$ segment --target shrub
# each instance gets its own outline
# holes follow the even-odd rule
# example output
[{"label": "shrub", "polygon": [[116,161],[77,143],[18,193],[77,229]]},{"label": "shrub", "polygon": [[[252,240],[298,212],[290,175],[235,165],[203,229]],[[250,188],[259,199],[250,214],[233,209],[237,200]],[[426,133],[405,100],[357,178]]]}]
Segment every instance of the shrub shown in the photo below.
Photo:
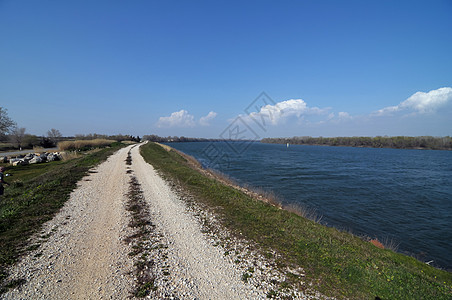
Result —
[{"label": "shrub", "polygon": [[90,148],[98,148],[108,146],[115,142],[116,141],[105,139],[94,139],[92,140],[83,140],[67,141],[63,141],[58,143],[58,147],[60,151],[75,150],[80,150]]}]

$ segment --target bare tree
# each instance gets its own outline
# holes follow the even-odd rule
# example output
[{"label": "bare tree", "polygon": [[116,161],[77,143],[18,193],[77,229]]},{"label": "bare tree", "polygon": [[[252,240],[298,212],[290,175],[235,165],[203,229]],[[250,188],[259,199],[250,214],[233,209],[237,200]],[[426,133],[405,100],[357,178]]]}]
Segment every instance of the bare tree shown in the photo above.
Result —
[{"label": "bare tree", "polygon": [[15,125],[14,121],[11,120],[7,114],[7,110],[1,107],[0,108],[0,137],[5,135],[10,132],[11,128]]},{"label": "bare tree", "polygon": [[50,140],[52,143],[56,145],[61,138],[62,136],[61,132],[59,130],[52,128],[47,132],[47,136]]},{"label": "bare tree", "polygon": [[22,127],[22,128],[15,126],[11,131],[10,137],[12,142],[16,146],[21,150],[23,138],[24,138],[26,129]]}]

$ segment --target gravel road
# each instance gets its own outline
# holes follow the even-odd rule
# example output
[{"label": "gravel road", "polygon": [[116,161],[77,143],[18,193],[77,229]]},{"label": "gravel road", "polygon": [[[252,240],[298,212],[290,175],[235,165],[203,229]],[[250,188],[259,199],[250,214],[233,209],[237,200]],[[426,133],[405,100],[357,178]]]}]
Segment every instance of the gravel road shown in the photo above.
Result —
[{"label": "gravel road", "polygon": [[[200,223],[194,214],[171,188],[139,154],[139,147],[131,146],[120,150],[103,163],[94,169],[82,180],[65,205],[55,218],[46,223],[42,231],[32,239],[31,244],[41,244],[38,248],[23,258],[11,271],[11,279],[25,278],[26,282],[20,287],[2,295],[1,299],[123,299],[130,298],[135,282],[133,273],[134,261],[128,254],[131,250],[131,246],[123,241],[131,232],[129,225],[130,214],[126,209],[127,193],[131,176],[135,176],[140,184],[155,228],[154,237],[149,242],[158,242],[161,246],[152,254],[156,291],[147,297],[177,299],[266,299],[266,293],[255,285],[242,281],[243,271],[226,257],[222,248],[214,245],[207,235],[203,234]],[[129,152],[132,158],[132,165],[127,166],[125,162]]]},{"label": "gravel road", "polygon": [[21,261],[11,272],[13,278],[23,278],[27,281],[22,287],[1,296],[6,299],[126,299],[134,282],[131,277],[127,275],[132,269],[133,265],[131,259],[127,256],[129,250],[122,241],[123,237],[127,235],[128,216],[123,206],[128,182],[124,160],[129,149],[125,148],[120,150],[96,168],[91,170],[89,175],[80,181],[77,188],[60,212],[51,221],[47,222],[40,234],[34,237],[32,244],[42,243],[40,247],[25,257]]},{"label": "gravel road", "polygon": [[162,286],[158,298],[170,297],[186,299],[266,299],[265,294],[250,284],[245,284],[241,279],[242,274],[238,268],[226,259],[221,247],[215,247],[203,234],[198,221],[187,208],[181,199],[155,171],[152,166],[146,163],[139,153],[139,148],[135,147],[132,151],[133,162],[132,166],[136,176],[139,180],[145,197],[149,202],[151,214],[157,231],[162,233],[166,247],[165,261],[157,262],[157,268],[164,268],[169,275],[158,283],[157,286]]}]

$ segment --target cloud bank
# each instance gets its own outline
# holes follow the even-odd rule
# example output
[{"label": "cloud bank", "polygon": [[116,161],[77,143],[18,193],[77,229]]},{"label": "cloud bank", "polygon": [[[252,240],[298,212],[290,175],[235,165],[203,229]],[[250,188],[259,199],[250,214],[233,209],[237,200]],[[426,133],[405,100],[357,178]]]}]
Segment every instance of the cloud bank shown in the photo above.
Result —
[{"label": "cloud bank", "polygon": [[283,101],[270,105],[265,105],[253,112],[246,115],[238,115],[250,125],[255,130],[274,136],[283,135],[297,135],[301,134],[331,136],[366,135],[449,135],[452,122],[448,114],[452,111],[452,87],[444,87],[426,92],[416,92],[398,105],[385,107],[377,111],[356,115],[343,111],[334,111],[329,107],[324,108],[310,107],[303,99],[294,99]]},{"label": "cloud bank", "polygon": [[200,118],[199,123],[199,124],[203,126],[207,126],[211,124],[209,122],[217,116],[217,113],[212,111],[211,111],[205,116]]},{"label": "cloud bank", "polygon": [[[444,87],[426,92],[416,92],[397,105],[385,107],[377,111],[360,114],[354,114],[341,110],[334,111],[331,107],[318,107],[310,106],[303,99],[292,99],[256,107],[254,112],[236,115],[236,117],[229,120],[229,125],[238,125],[232,129],[253,131],[260,136],[290,136],[301,135],[324,136],[352,136],[375,135],[451,135],[452,119],[449,115],[452,111],[452,87]],[[168,116],[160,117],[156,125],[160,128],[194,129],[197,133],[210,131],[209,126],[217,116],[217,112],[211,111],[206,115],[198,118],[183,109],[172,113]],[[215,132],[209,134],[216,137]]]},{"label": "cloud bank", "polygon": [[433,113],[443,106],[452,101],[452,88],[448,87],[444,87],[438,89],[427,92],[418,92],[414,94],[404,101],[399,104],[400,105],[386,107],[375,112],[371,115],[380,116],[384,116],[391,115],[396,112],[403,111],[422,114]]},{"label": "cloud bank", "polygon": [[329,108],[321,109],[317,107],[309,107],[305,101],[301,99],[292,99],[280,102],[279,102],[274,105],[266,105],[260,108],[259,112],[252,112],[247,116],[254,120],[260,120],[264,125],[267,121],[273,125],[277,125],[292,117],[299,118],[306,115],[319,115],[326,114]]},{"label": "cloud bank", "polygon": [[210,121],[214,119],[217,115],[217,113],[212,111],[208,113],[208,115],[201,117],[197,123],[194,116],[190,114],[187,110],[182,109],[181,111],[173,112],[170,116],[164,117],[160,117],[156,125],[160,128],[164,128],[187,127],[194,127],[198,124],[204,126],[210,125]]}]

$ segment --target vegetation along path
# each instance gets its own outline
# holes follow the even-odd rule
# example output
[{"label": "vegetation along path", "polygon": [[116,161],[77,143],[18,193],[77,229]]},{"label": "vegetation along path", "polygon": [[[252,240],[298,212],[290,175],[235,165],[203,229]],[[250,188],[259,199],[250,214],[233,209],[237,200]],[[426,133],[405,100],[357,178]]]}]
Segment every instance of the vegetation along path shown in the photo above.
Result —
[{"label": "vegetation along path", "polygon": [[[82,180],[62,209],[52,220],[46,223],[39,234],[50,237],[40,247],[23,258],[10,272],[11,279],[26,279],[22,285],[1,295],[5,299],[121,299],[146,296],[157,298],[237,299],[266,298],[265,292],[242,279],[242,273],[237,266],[225,257],[224,251],[212,244],[201,231],[201,225],[171,188],[139,154],[139,148],[133,145],[119,150],[106,161],[95,168]],[[146,220],[132,219],[141,213]],[[132,201],[133,196],[141,201],[141,206]],[[140,226],[145,229],[139,234]]]}]

